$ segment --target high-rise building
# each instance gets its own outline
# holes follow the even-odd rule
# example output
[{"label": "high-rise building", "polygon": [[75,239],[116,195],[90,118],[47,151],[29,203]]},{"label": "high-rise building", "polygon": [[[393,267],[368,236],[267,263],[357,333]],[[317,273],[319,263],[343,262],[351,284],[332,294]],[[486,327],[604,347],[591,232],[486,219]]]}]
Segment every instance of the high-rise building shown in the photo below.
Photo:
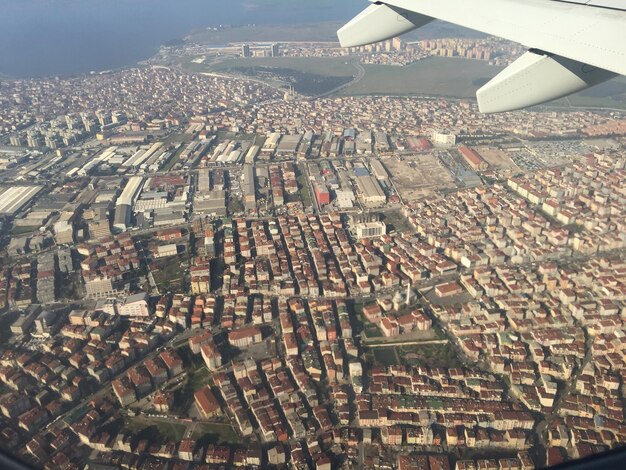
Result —
[{"label": "high-rise building", "polygon": [[280,45],[277,43],[271,45],[271,56],[274,57],[279,57],[280,55]]},{"label": "high-rise building", "polygon": [[245,44],[243,45],[242,46],[241,53],[242,57],[247,58],[251,57],[252,56],[250,46],[251,45]]},{"label": "high-rise building", "polygon": [[107,112],[102,110],[98,110],[97,112],[96,110],[96,116],[100,124],[100,126],[105,126],[112,123],[112,118],[111,114]]}]

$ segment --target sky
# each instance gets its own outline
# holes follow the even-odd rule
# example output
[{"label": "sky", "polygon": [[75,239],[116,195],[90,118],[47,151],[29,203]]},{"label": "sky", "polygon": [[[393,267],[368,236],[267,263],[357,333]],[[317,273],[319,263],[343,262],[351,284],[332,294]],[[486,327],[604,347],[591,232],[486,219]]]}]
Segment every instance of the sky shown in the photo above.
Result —
[{"label": "sky", "polygon": [[0,72],[12,76],[29,76],[82,73],[88,71],[122,67],[151,56],[161,44],[184,35],[195,28],[225,24],[275,24],[312,22],[332,20],[347,20],[369,4],[365,0],[68,0],[0,0]]}]

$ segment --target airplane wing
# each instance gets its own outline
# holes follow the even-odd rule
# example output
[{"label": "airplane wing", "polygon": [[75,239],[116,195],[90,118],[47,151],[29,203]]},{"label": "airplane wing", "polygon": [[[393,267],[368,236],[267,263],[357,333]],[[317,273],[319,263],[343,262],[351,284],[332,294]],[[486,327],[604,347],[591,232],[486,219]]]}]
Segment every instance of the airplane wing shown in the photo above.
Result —
[{"label": "airplane wing", "polygon": [[345,48],[382,41],[423,26],[434,19],[439,19],[514,41],[528,47],[528,51],[476,93],[481,112],[500,112],[523,108],[569,95],[619,75],[626,75],[626,0],[385,0],[375,2],[337,32],[340,42]]}]

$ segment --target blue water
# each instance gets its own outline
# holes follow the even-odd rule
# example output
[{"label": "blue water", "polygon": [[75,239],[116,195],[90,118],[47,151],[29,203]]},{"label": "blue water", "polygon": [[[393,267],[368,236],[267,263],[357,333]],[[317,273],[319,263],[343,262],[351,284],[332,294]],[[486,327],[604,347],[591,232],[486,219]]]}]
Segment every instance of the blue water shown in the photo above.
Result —
[{"label": "blue water", "polygon": [[118,68],[131,65],[154,54],[163,43],[182,36],[193,29],[224,24],[238,25],[251,24],[284,24],[348,19],[368,4],[365,0],[111,0],[0,0],[0,73],[17,77],[32,76],[65,75]]}]

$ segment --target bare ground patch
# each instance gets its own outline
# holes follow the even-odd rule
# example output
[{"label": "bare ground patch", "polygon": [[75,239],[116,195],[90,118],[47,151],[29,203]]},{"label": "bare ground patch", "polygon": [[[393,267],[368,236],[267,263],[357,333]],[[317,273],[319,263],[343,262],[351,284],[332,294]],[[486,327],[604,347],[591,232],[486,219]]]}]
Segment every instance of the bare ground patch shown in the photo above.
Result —
[{"label": "bare ground patch", "polygon": [[491,147],[477,147],[476,150],[490,166],[499,170],[519,171],[520,169],[505,151]]},{"label": "bare ground patch", "polygon": [[439,162],[432,154],[424,154],[419,156],[409,157],[385,159],[385,163],[397,188],[404,200],[409,201],[420,199],[430,194],[436,190],[444,189],[455,188],[454,180],[448,171]]}]

